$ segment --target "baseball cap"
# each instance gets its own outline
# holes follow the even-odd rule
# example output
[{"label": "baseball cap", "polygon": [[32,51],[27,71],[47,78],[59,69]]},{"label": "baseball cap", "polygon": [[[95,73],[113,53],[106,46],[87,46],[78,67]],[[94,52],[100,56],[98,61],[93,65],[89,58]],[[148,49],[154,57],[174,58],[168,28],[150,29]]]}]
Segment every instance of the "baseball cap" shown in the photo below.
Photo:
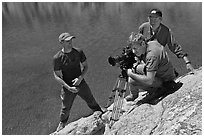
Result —
[{"label": "baseball cap", "polygon": [[74,38],[76,37],[69,34],[71,33],[65,32],[59,35],[59,42],[66,41],[68,41],[72,39],[73,38]]},{"label": "baseball cap", "polygon": [[151,16],[156,17],[162,17],[162,14],[161,10],[157,9],[152,9],[150,13],[149,12],[149,17],[153,17]]}]

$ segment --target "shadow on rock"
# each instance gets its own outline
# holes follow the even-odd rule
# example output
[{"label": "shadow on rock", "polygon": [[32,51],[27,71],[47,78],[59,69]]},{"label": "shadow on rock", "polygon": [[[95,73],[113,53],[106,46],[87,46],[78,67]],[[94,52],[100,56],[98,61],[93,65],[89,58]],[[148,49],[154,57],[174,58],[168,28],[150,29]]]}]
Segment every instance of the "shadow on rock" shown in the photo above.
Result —
[{"label": "shadow on rock", "polygon": [[163,87],[159,88],[156,92],[147,93],[147,95],[142,99],[140,100],[135,104],[139,105],[147,103],[152,105],[156,105],[158,103],[167,96],[175,92],[181,88],[183,84],[182,82],[176,82],[178,83],[172,82],[167,82],[169,83],[165,83]]}]

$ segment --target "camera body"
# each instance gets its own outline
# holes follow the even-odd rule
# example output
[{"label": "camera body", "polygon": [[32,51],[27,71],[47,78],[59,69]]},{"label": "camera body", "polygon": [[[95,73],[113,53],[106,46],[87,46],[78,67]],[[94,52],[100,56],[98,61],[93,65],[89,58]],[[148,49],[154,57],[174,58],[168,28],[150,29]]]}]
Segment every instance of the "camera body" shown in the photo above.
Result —
[{"label": "camera body", "polygon": [[119,55],[118,55],[115,57],[110,56],[108,59],[109,64],[113,66],[115,66],[116,64],[120,64],[119,65],[122,70],[129,69],[133,67],[133,64],[137,62],[135,59],[135,55],[136,56],[132,51],[131,47],[129,46],[125,47],[124,46],[122,53]]}]

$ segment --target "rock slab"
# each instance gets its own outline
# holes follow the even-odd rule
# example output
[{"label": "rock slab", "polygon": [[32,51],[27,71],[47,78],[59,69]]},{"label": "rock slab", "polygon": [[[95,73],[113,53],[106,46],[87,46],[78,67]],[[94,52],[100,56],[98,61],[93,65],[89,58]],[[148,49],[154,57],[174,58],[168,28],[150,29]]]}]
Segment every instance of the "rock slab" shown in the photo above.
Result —
[{"label": "rock slab", "polygon": [[116,122],[115,122],[111,128],[108,127],[107,120],[111,114],[111,106],[105,114],[101,118],[101,113],[97,112],[90,116],[85,118],[82,118],[76,121],[69,124],[63,129],[61,131],[52,133],[51,135],[92,135],[96,134],[113,135],[202,135],[202,68],[198,68],[193,76],[189,73],[179,78],[175,81],[183,83],[182,87],[177,91],[165,97],[161,101],[154,105],[146,103],[136,107],[129,113],[125,113],[131,108],[131,103],[133,107],[135,102],[128,102],[124,101],[122,117],[121,115],[120,119]]}]

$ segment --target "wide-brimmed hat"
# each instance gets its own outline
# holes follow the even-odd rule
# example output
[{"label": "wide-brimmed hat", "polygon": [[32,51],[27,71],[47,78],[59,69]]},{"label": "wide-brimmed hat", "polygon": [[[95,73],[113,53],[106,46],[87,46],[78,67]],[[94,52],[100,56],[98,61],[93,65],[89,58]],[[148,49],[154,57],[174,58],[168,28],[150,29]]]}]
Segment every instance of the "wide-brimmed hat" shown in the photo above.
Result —
[{"label": "wide-brimmed hat", "polygon": [[59,35],[59,42],[68,41],[72,39],[73,38],[75,38],[75,36],[71,35],[69,34],[71,33],[65,32]]},{"label": "wide-brimmed hat", "polygon": [[157,9],[152,9],[149,14],[149,17],[162,17],[162,13],[161,10]]}]

